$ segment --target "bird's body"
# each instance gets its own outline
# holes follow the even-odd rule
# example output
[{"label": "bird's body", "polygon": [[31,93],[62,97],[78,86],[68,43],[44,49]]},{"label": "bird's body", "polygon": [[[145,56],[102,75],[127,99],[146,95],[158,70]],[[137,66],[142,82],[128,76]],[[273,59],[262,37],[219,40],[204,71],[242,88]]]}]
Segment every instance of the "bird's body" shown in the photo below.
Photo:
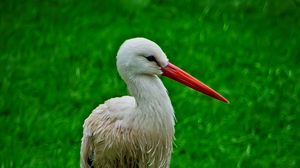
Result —
[{"label": "bird's body", "polygon": [[[151,167],[155,168],[162,167],[168,167],[172,148],[172,144],[174,132],[174,127],[173,110],[165,90],[162,92],[149,92],[149,94],[141,95],[136,99],[130,96],[126,96],[110,99],[96,108],[85,121],[84,126],[84,133],[82,151],[86,150],[82,163],[89,157],[93,162],[93,167],[105,167],[109,168],[116,167],[120,168],[137,167],[142,168]],[[161,96],[165,97],[164,101],[160,101],[155,99],[156,96]],[[155,107],[161,107],[159,109]]]},{"label": "bird's body", "polygon": [[[167,58],[161,49],[152,41],[142,38],[135,38],[124,42],[120,48],[117,57],[117,65],[120,75],[127,85],[129,91],[132,96],[126,96],[110,99],[96,108],[84,122],[84,130],[81,147],[81,168],[87,168],[91,167],[98,168],[138,168],[165,168],[169,167],[172,150],[172,144],[174,136],[174,112],[169,97],[165,88],[158,76],[162,74],[162,68],[165,67],[164,74],[172,73],[167,67],[169,63]],[[192,87],[196,84],[186,84]]]}]

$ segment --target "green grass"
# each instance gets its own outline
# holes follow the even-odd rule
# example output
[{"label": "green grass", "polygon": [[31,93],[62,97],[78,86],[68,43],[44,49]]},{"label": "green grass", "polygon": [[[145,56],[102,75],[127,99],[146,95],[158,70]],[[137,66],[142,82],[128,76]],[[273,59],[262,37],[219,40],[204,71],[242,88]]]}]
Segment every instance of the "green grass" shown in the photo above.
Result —
[{"label": "green grass", "polygon": [[0,168],[17,167],[27,168],[46,167],[79,167],[79,152],[83,121],[98,104],[110,98],[127,94],[126,87],[118,75],[115,65],[115,56],[119,46],[125,39],[138,36],[144,36],[157,42],[167,54],[170,60],[206,83],[221,93],[232,102],[228,105],[217,101],[189,89],[167,79],[162,79],[169,91],[177,115],[176,136],[176,145],[172,158],[172,167],[285,167],[300,167],[300,101],[300,49],[300,4],[299,0],[275,1],[269,0],[254,2],[242,0],[228,1],[207,0],[198,2],[188,1],[172,3],[168,0],[113,1],[109,2],[56,0],[50,1],[29,0],[25,3],[14,0],[1,0],[0,5],[0,159]]}]

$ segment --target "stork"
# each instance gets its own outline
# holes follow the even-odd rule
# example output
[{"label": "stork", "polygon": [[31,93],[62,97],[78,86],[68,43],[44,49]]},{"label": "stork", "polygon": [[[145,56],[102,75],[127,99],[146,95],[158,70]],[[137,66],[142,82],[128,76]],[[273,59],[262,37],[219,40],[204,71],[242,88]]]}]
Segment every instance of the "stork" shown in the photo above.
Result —
[{"label": "stork", "polygon": [[81,168],[167,168],[170,164],[174,134],[174,111],[166,89],[158,76],[165,76],[221,101],[228,103],[228,100],[221,95],[181,69],[169,62],[167,56],[158,45],[154,42],[144,38],[134,38],[125,41],[118,50],[117,57],[117,68],[120,75],[127,85],[129,92],[132,96],[126,96],[109,99],[95,108],[85,121],[83,127],[83,135],[80,154],[81,152],[80,162]]}]

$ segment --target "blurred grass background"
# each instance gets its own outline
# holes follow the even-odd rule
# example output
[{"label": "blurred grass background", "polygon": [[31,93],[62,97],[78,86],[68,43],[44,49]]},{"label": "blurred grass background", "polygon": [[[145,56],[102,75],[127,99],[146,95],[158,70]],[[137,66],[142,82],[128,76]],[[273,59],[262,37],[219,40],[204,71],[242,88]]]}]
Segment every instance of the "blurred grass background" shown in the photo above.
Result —
[{"label": "blurred grass background", "polygon": [[300,52],[299,48],[300,36],[300,0],[264,0],[260,1],[240,0],[226,0],[222,1],[210,0],[197,1],[145,0],[114,0],[109,2],[70,0],[48,0],[44,1],[32,0],[21,1],[13,0],[1,0],[0,5],[0,162],[0,168],[17,167],[27,168],[48,167],[79,167],[79,152],[83,121],[98,104],[109,98],[128,94],[126,87],[118,75],[115,65],[115,56],[119,46],[125,39],[141,36],[151,39],[158,43],[166,53],[171,61],[203,81],[221,93],[231,101],[230,106],[202,95],[167,79],[162,79],[169,91],[177,115],[176,136],[176,145],[172,158],[172,167],[279,167],[283,168],[300,167],[300,108],[299,104],[300,88]]}]

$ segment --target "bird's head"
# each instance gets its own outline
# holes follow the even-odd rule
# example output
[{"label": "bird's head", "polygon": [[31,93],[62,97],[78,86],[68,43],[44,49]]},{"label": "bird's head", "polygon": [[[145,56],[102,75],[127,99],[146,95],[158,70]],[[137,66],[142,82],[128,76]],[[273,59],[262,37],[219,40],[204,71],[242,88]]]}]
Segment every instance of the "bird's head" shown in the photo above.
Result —
[{"label": "bird's head", "polygon": [[167,66],[168,62],[168,60],[165,54],[159,46],[155,43],[154,42],[144,38],[134,38],[132,39],[126,40],[121,46],[118,52],[117,57],[117,64],[118,70],[121,75],[121,76],[126,75],[135,75],[133,76],[142,75],[161,75],[162,73],[161,67],[163,67]]},{"label": "bird's head", "polygon": [[215,98],[224,102],[228,103],[228,100],[218,93],[203,83],[179,68],[169,62],[166,55],[158,45],[154,42],[144,38],[133,38],[125,41],[121,46],[117,54],[117,66],[119,73],[123,79],[127,79],[134,78],[141,75],[162,75],[172,79],[207,95]]}]

